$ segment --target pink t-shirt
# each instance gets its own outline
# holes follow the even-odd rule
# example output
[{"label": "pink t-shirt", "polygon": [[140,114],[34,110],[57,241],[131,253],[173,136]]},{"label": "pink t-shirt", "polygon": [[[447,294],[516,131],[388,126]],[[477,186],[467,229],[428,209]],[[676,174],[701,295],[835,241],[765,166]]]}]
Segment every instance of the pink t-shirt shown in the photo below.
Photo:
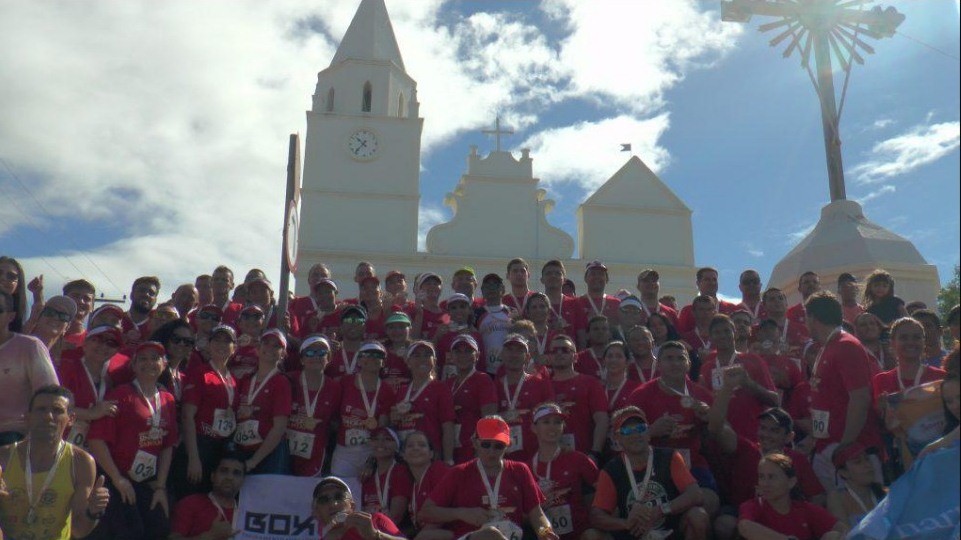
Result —
[{"label": "pink t-shirt", "polygon": [[46,347],[40,340],[32,336],[14,333],[8,341],[0,346],[0,400],[0,432],[13,431],[23,432],[25,428],[25,417],[33,392],[40,387],[50,384],[58,384],[58,378]]}]

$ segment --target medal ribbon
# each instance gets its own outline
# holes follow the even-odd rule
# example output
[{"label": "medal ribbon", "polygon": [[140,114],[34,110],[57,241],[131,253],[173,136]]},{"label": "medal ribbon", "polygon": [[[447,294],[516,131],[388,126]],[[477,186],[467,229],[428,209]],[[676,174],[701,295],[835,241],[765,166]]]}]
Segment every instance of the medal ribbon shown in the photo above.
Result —
[{"label": "medal ribbon", "polygon": [[358,373],[357,378],[360,388],[360,392],[368,418],[376,418],[375,411],[377,401],[381,387],[381,381],[378,377],[373,401],[373,405],[367,396],[367,391],[362,377]]},{"label": "medal ribbon", "polygon": [[320,387],[319,385],[318,391],[313,400],[309,400],[309,393],[307,381],[305,372],[301,372],[301,381],[303,392],[305,410],[307,414],[307,417],[312,418],[316,409],[316,405],[318,401],[325,382],[325,378],[323,374],[321,374]]},{"label": "medal ribbon", "polygon": [[259,385],[257,385],[257,373],[253,374],[250,381],[250,386],[248,390],[247,401],[247,405],[252,406],[255,399],[262,389],[263,389],[273,376],[279,372],[277,368],[273,368]]},{"label": "medal ribbon", "polygon": [[653,466],[653,449],[649,448],[648,453],[647,464],[644,476],[641,484],[639,487],[636,481],[631,464],[626,454],[621,454],[636,502],[641,504],[643,495],[646,491],[652,474]]},{"label": "medal ribbon", "polygon": [[453,385],[452,395],[456,395],[460,390],[467,382],[476,372],[476,368],[472,367],[470,372],[465,376],[462,382],[458,383],[455,377]]},{"label": "medal ribbon", "polygon": [[597,306],[594,302],[589,293],[586,293],[585,296],[590,304],[596,316],[597,315],[603,315],[604,310],[606,307],[607,299],[607,295],[602,294],[601,301],[601,306],[599,310]]},{"label": "medal ribbon", "polygon": [[812,367],[811,374],[812,378],[816,376],[819,365],[823,355],[828,346],[834,338],[840,335],[843,331],[841,327],[839,326],[832,331],[829,335],[820,351],[818,353]]},{"label": "medal ribbon", "polygon": [[151,404],[151,399],[147,397],[138,381],[134,379],[133,384],[146,402],[151,415],[151,419],[150,423],[153,428],[160,428],[161,397],[158,389],[153,397],[154,402]]},{"label": "medal ribbon", "polygon": [[[610,394],[610,389],[608,389],[608,393],[609,401],[612,407],[615,402],[620,394],[627,381],[627,377],[626,372],[622,381],[621,381],[612,397]],[[536,470],[536,463],[535,468]]]},{"label": "medal ribbon", "polygon": [[505,395],[508,400],[508,408],[511,410],[516,410],[516,406],[521,392],[522,387],[527,378],[525,373],[521,378],[516,387],[513,396],[510,395],[507,378],[506,375],[503,379],[503,384]]},{"label": "medal ribbon", "polygon": [[476,460],[475,462],[481,477],[483,484],[488,495],[490,510],[497,510],[498,506],[500,488],[503,471],[503,463],[501,469],[497,475],[492,489],[492,487],[485,470],[480,461],[481,460]]},{"label": "medal ribbon", "polygon": [[25,471],[25,484],[29,506],[28,507],[28,516],[33,515],[43,493],[48,489],[54,478],[56,472],[59,467],[62,457],[65,451],[66,445],[64,441],[60,440],[58,446],[54,462],[48,471],[40,488],[39,492],[35,499],[32,488],[33,477],[30,453],[31,448],[29,439],[27,439],[26,448]]},{"label": "medal ribbon", "polygon": [[81,362],[84,368],[85,373],[90,384],[94,391],[95,397],[95,402],[98,403],[102,402],[106,391],[107,383],[107,377],[109,366],[109,359],[106,359],[101,368],[101,376],[99,385],[95,383],[86,362]]},{"label": "medal ribbon", "polygon": [[[853,490],[849,486],[845,485],[845,488],[855,501],[862,509],[866,513],[870,512],[870,509],[866,505],[858,494]],[[877,501],[876,497],[872,491],[871,499],[875,506],[877,505]]]},{"label": "medal ribbon", "polygon": [[389,501],[390,477],[396,463],[397,462],[392,462],[384,477],[384,484],[383,489],[381,486],[380,475],[375,472],[374,476],[376,493],[382,509],[385,510],[389,510]]},{"label": "medal ribbon", "polygon": [[413,381],[409,384],[407,390],[406,395],[404,401],[411,403],[417,399],[423,392],[426,388],[433,380],[432,378],[428,378],[425,382],[412,397],[411,394],[413,387]]},{"label": "medal ribbon", "polygon": [[232,407],[234,399],[234,392],[233,377],[227,369],[225,375],[211,365],[213,371],[221,381],[227,394],[227,407],[228,409]]},{"label": "medal ribbon", "polygon": [[[912,388],[917,386],[920,384],[921,378],[925,370],[925,365],[919,365],[913,382],[912,386],[907,388]],[[901,373],[901,367],[899,364],[896,369],[897,382],[902,392],[907,389],[903,383]]]},{"label": "medal ribbon", "polygon": [[555,450],[550,460],[547,462],[546,475],[542,477],[537,473],[538,469],[539,461],[539,452],[535,452],[532,459],[533,471],[536,476],[541,479],[551,480],[551,470],[553,461],[558,457],[561,451],[561,447],[559,445]]}]

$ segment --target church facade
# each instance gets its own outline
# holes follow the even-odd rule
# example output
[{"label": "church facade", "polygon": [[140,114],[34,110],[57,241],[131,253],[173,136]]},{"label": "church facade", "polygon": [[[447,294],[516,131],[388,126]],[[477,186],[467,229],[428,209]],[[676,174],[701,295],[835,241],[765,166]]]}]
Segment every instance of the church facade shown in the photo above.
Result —
[{"label": "church facade", "polygon": [[324,262],[349,296],[355,293],[350,282],[358,261],[372,261],[380,276],[393,269],[403,271],[411,283],[415,274],[429,270],[442,275],[446,285],[456,268],[472,266],[479,278],[490,271],[504,275],[508,260],[523,256],[531,265],[531,288],[539,289],[540,266],[552,259],[562,260],[581,294],[586,263],[600,258],[609,267],[611,295],[621,287],[636,294],[636,276],[644,268],[655,268],[661,276],[661,294],[674,294],[683,306],[695,293],[691,210],[636,156],[630,158],[613,176],[579,206],[577,213],[577,254],[572,236],[548,222],[554,204],[540,186],[529,150],[521,149],[520,156],[498,149],[482,156],[475,147],[470,147],[465,170],[444,201],[454,212],[451,221],[436,225],[428,232],[425,252],[417,249],[418,228],[420,143],[424,120],[419,115],[416,81],[406,72],[384,0],[362,1],[329,67],[319,73],[311,109],[308,113],[301,196],[301,219],[296,293],[307,294],[307,273],[313,264]]}]

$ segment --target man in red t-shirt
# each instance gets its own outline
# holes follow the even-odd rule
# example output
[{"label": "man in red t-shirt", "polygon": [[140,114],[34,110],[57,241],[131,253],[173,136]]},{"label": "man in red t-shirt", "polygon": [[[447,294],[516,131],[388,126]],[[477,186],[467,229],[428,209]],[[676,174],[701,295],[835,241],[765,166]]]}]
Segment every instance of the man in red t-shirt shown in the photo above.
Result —
[{"label": "man in red t-shirt", "polygon": [[587,322],[581,319],[581,314],[576,297],[565,295],[563,291],[563,284],[566,278],[566,271],[562,262],[558,260],[550,260],[542,266],[541,282],[544,286],[544,293],[548,297],[550,310],[548,325],[553,330],[562,332],[581,343],[585,343]]},{"label": "man in red t-shirt", "polygon": [[858,295],[860,291],[859,285],[856,277],[852,273],[845,272],[838,276],[837,287],[837,292],[842,308],[844,320],[853,326],[858,316],[865,311],[864,307],[858,302]]},{"label": "man in red t-shirt", "polygon": [[540,506],[546,501],[526,463],[503,459],[511,439],[509,427],[499,416],[480,418],[475,427],[474,446],[477,458],[453,467],[433,490],[419,513],[419,521],[441,524],[453,532],[454,538],[471,538],[475,540],[519,540],[523,535],[521,527],[526,521],[534,529],[538,540],[560,540]]},{"label": "man in red t-shirt", "polygon": [[73,299],[77,306],[77,312],[67,328],[64,337],[64,349],[78,348],[82,346],[86,332],[86,320],[92,309],[96,292],[94,285],[86,280],[80,279],[69,282],[62,287],[63,295]]},{"label": "man in red t-shirt", "polygon": [[[341,540],[407,540],[388,515],[378,512],[369,513],[357,510],[356,502],[348,485],[341,479],[333,476],[329,476],[320,480],[314,489],[312,497],[312,514],[321,528],[319,538],[323,539],[335,535]],[[334,533],[339,529],[347,529],[338,536]]]},{"label": "man in red t-shirt", "polygon": [[125,336],[125,342],[130,353],[140,343],[149,337],[149,325],[150,315],[156,303],[160,288],[160,282],[157,277],[149,276],[144,276],[136,279],[132,285],[130,295],[130,308],[120,323]]},{"label": "man in red t-shirt", "polygon": [[856,337],[843,331],[841,305],[833,294],[823,291],[812,294],[805,304],[807,325],[811,335],[822,347],[812,367],[810,403],[813,435],[816,439],[815,454],[813,464],[820,480],[828,488],[836,485],[835,468],[830,458],[836,447],[857,441],[869,447],[880,447],[879,420],[871,405],[871,380],[879,368]]},{"label": "man in red t-shirt", "polygon": [[233,520],[237,497],[245,477],[245,466],[241,457],[231,454],[226,454],[220,458],[211,475],[212,489],[208,494],[194,494],[181,499],[176,505],[172,514],[170,540],[188,540],[198,538],[211,539],[230,538],[237,532],[233,526]]},{"label": "man in red t-shirt", "polygon": [[798,284],[798,292],[802,295],[802,299],[799,303],[788,308],[786,315],[788,319],[795,322],[800,325],[804,326],[806,317],[804,307],[805,301],[813,294],[821,290],[820,279],[818,273],[811,271],[806,271],[800,276]]},{"label": "man in red t-shirt", "polygon": [[593,260],[587,264],[584,277],[588,292],[577,298],[582,320],[588,321],[597,316],[602,315],[608,318],[612,326],[616,326],[619,322],[619,309],[620,301],[617,297],[605,294],[605,289],[609,279],[608,269],[604,263],[598,260]]},{"label": "man in red t-shirt", "polygon": [[659,301],[659,274],[656,270],[648,268],[643,270],[638,274],[637,281],[637,288],[640,293],[641,304],[647,318],[653,313],[660,313],[667,317],[674,326],[677,327],[678,317],[677,312],[671,307]]},{"label": "man in red t-shirt", "polygon": [[598,463],[606,440],[609,424],[609,407],[606,390],[597,378],[574,371],[575,347],[572,339],[564,334],[558,334],[551,342],[549,348],[549,361],[553,372],[551,383],[556,400],[564,409],[569,421],[565,425],[565,433],[562,439],[564,446],[590,455]]},{"label": "man in red t-shirt", "polygon": [[750,313],[754,321],[760,320],[766,317],[761,296],[761,278],[757,271],[752,269],[749,269],[742,272],[739,279],[739,288],[742,294],[742,299],[741,303],[737,305],[737,309],[743,309]]},{"label": "man in red t-shirt", "polygon": [[515,258],[508,262],[506,276],[510,286],[510,291],[502,297],[502,304],[515,309],[519,313],[523,313],[527,298],[534,292],[529,289],[529,281],[530,275],[528,262],[521,258]]},{"label": "man in red t-shirt", "polygon": [[[729,314],[737,309],[737,305],[717,298],[718,286],[718,274],[717,270],[711,267],[703,267],[698,270],[696,274],[696,285],[700,295],[705,295],[714,298],[717,302],[717,313]],[[692,331],[695,327],[695,323],[693,309],[693,305],[687,305],[681,311],[678,317],[677,330],[681,334]]]},{"label": "man in red t-shirt", "polygon": [[765,310],[767,314],[767,319],[772,320],[776,323],[781,334],[781,343],[782,351],[795,357],[800,357],[802,349],[810,337],[806,324],[802,321],[792,320],[787,313],[787,300],[784,292],[779,289],[771,287],[764,291],[762,298]]}]

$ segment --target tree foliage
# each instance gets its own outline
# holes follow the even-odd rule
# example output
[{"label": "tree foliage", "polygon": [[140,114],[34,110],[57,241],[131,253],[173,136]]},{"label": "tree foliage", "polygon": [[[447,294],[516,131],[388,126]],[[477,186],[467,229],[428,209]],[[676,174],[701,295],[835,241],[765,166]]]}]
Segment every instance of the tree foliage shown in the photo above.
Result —
[{"label": "tree foliage", "polygon": [[959,293],[959,285],[961,285],[961,279],[959,279],[959,271],[961,271],[961,266],[955,264],[952,279],[942,287],[938,295],[938,310],[942,321],[946,321],[948,313],[953,306],[958,305],[961,298],[961,293]]}]

